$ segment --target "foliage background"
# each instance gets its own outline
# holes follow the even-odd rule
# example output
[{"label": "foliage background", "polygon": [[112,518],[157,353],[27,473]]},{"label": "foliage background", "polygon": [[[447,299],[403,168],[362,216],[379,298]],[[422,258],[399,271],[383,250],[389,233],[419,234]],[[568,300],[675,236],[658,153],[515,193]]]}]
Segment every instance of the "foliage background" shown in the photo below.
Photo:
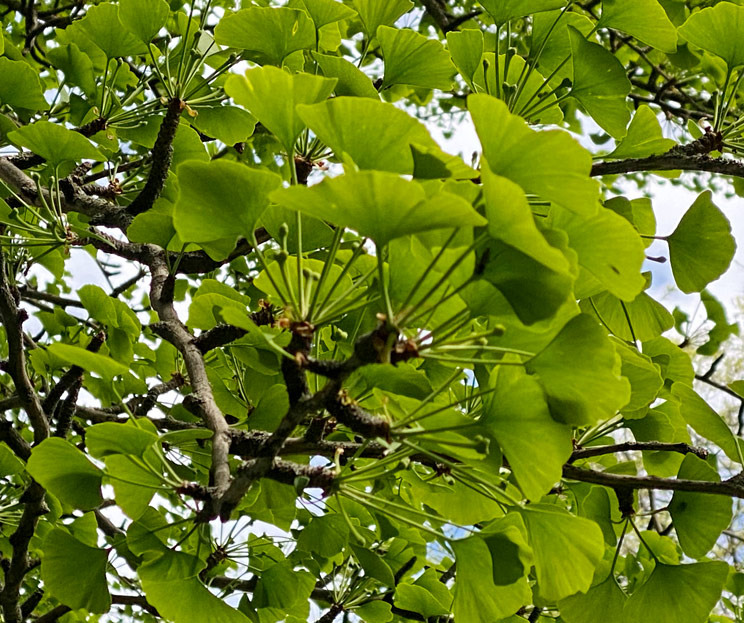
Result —
[{"label": "foliage background", "polygon": [[738,270],[709,288],[734,263],[741,218],[728,220],[742,186],[740,98],[744,9],[739,2],[502,0],[463,1],[357,0],[228,1],[122,0],[111,2],[5,0],[0,65],[0,315],[5,339],[0,361],[1,605],[4,621],[399,621],[742,621],[742,576],[739,570],[742,405],[741,350],[727,306],[737,315]]}]

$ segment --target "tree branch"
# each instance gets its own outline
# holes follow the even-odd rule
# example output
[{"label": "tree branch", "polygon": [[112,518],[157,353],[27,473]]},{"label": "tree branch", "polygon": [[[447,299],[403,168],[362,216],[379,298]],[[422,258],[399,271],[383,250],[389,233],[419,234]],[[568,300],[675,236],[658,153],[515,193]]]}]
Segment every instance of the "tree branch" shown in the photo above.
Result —
[{"label": "tree branch", "polygon": [[695,447],[689,445],[685,443],[665,443],[652,441],[650,442],[628,442],[612,445],[582,448],[574,451],[569,460],[569,464],[582,459],[621,452],[638,451],[662,451],[675,452],[685,454],[692,453],[704,460],[708,457],[708,451],[703,448]]},{"label": "tree branch", "polygon": [[617,175],[635,172],[654,171],[667,171],[674,170],[707,172],[738,177],[744,177],[744,163],[728,158],[711,158],[706,155],[683,155],[668,153],[650,157],[598,162],[592,165],[590,176]]},{"label": "tree branch", "polygon": [[27,316],[25,311],[18,308],[16,294],[8,281],[7,269],[4,253],[0,249],[0,320],[5,328],[6,338],[8,346],[8,360],[6,370],[13,380],[17,394],[21,401],[21,405],[28,416],[33,430],[35,443],[39,443],[48,437],[50,433],[49,425],[40,400],[27,374],[22,325]]},{"label": "tree branch", "polygon": [[569,464],[563,467],[563,478],[602,485],[612,488],[683,491],[698,493],[713,494],[737,498],[744,498],[744,486],[737,476],[724,481],[700,481],[681,479],[668,479],[651,476],[634,476],[608,473],[583,469]]}]

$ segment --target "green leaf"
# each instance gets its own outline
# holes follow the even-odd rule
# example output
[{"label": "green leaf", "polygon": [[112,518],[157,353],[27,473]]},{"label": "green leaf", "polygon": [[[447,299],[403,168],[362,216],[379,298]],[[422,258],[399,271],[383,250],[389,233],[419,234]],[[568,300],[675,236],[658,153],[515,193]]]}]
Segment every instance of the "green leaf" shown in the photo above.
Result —
[{"label": "green leaf", "polygon": [[390,567],[380,555],[368,549],[351,544],[351,548],[354,554],[366,575],[380,581],[385,587],[394,587],[396,583],[394,575]]},{"label": "green leaf", "polygon": [[[94,65],[90,57],[82,51],[78,45],[72,43],[47,50],[46,57],[53,65],[64,73],[66,81],[70,84],[80,86],[85,94],[90,97],[95,97],[96,90]],[[3,98],[0,94],[0,102]]]},{"label": "green leaf", "polygon": [[[482,274],[483,279],[494,285],[502,294],[522,323],[530,324],[553,317],[572,295],[573,275],[565,272],[555,270],[535,260],[530,256],[506,244],[493,240],[485,250],[487,261]],[[468,305],[473,305],[477,300],[468,300]],[[489,294],[480,292],[490,298]]]},{"label": "green leaf", "polygon": [[203,564],[199,559],[184,553],[165,550],[150,558],[137,569],[147,599],[159,612],[162,617],[175,623],[190,623],[194,621],[210,621],[210,623],[249,623],[250,619],[210,592],[208,588],[202,584],[197,575]]},{"label": "green leaf", "polygon": [[165,24],[170,14],[170,8],[166,0],[120,0],[119,4],[118,15],[120,21],[124,27],[145,43],[151,42]]},{"label": "green leaf", "polygon": [[370,601],[358,606],[348,609],[358,616],[366,623],[388,623],[393,620],[392,607],[389,603],[378,600],[376,601]]},{"label": "green leaf", "polygon": [[486,95],[480,94],[468,96],[468,106],[479,136],[487,162],[493,172],[507,178],[521,186],[525,192],[536,194],[576,213],[590,215],[596,212],[598,200],[598,186],[596,181],[590,179],[591,155],[563,131],[555,130],[538,132],[531,129],[521,117],[511,114],[503,101]]},{"label": "green leaf", "polygon": [[34,448],[27,464],[27,472],[40,484],[62,502],[83,510],[97,508],[103,500],[100,490],[102,479],[102,472],[89,461],[81,451],[67,441],[57,437],[50,437]]},{"label": "green leaf", "polygon": [[48,105],[43,95],[38,75],[30,65],[23,61],[14,61],[1,56],[0,61],[0,102],[9,106],[23,108],[35,111],[48,109]]},{"label": "green leaf", "polygon": [[[108,551],[86,545],[61,528],[54,528],[47,535],[43,543],[43,556],[41,566],[41,574],[46,590],[60,602],[74,610],[83,609],[90,613],[105,613],[110,609],[111,602],[106,575],[108,560]],[[76,578],[72,583],[71,578]]]},{"label": "green leaf", "polygon": [[607,291],[591,297],[589,301],[581,303],[582,311],[591,314],[596,314],[603,324],[616,336],[627,341],[650,341],[674,326],[674,319],[664,306],[643,292],[631,301],[622,301]]},{"label": "green leaf", "polygon": [[667,53],[671,54],[677,51],[677,31],[661,4],[656,0],[602,0],[602,13],[597,28],[610,28],[622,31],[634,37],[640,41]]},{"label": "green leaf", "polygon": [[630,401],[623,408],[623,412],[628,412],[640,409],[649,405],[655,400],[664,384],[664,380],[661,376],[659,367],[652,362],[650,358],[640,353],[636,349],[616,340],[615,345],[616,349],[622,360],[622,376],[629,380],[631,387],[631,394]]},{"label": "green leaf", "polygon": [[483,414],[479,422],[495,439],[506,457],[524,495],[530,500],[537,501],[561,479],[562,467],[572,453],[571,428],[554,420],[551,415],[541,387],[535,378],[526,375],[524,371],[516,367],[496,367],[491,376],[491,386],[497,390],[488,397]]},{"label": "green leaf", "polygon": [[352,0],[352,4],[359,14],[364,31],[369,39],[375,38],[380,25],[391,25],[402,15],[410,10],[415,5],[409,0]]},{"label": "green leaf", "polygon": [[[158,475],[134,462],[130,456],[119,454],[109,454],[105,459],[107,473],[114,490],[114,496],[119,508],[133,520],[138,520],[147,509],[150,501],[158,488],[162,487],[164,481]],[[157,465],[160,460],[154,449],[145,450],[144,459],[149,465]]]},{"label": "green leaf", "polygon": [[395,588],[394,605],[398,608],[410,612],[414,612],[418,613],[426,619],[440,615],[447,614],[449,609],[439,604],[429,592],[422,588],[417,586],[405,583],[401,583]]},{"label": "green leaf", "polygon": [[233,75],[228,78],[225,87],[227,93],[239,104],[246,106],[256,118],[278,138],[288,153],[293,151],[295,142],[304,128],[303,118],[296,113],[297,104],[312,104],[326,99],[332,93],[336,80],[304,73],[294,74],[269,66],[249,70],[243,76]]},{"label": "green leaf", "polygon": [[441,190],[428,198],[422,185],[414,181],[405,180],[394,174],[377,171],[362,171],[326,179],[321,183],[311,188],[300,186],[277,190],[271,196],[272,200],[286,207],[341,226],[348,227],[374,240],[379,247],[397,237],[441,228],[484,225],[485,221],[468,202],[456,195]]},{"label": "green leaf", "polygon": [[198,114],[191,122],[199,131],[228,145],[233,145],[237,143],[246,141],[253,133],[257,121],[255,117],[241,108],[234,106],[209,106],[195,109]]},{"label": "green leaf", "polygon": [[342,57],[312,52],[312,56],[317,62],[324,75],[329,78],[335,78],[337,81],[334,91],[337,96],[352,96],[379,99],[379,95],[370,78],[360,70],[352,63]]},{"label": "green leaf", "polygon": [[479,0],[479,4],[481,4],[492,17],[497,26],[503,26],[508,21],[526,16],[534,13],[556,9],[562,7],[566,4],[566,0]]},{"label": "green leaf", "polygon": [[452,86],[455,69],[449,54],[439,41],[429,39],[409,29],[400,29],[380,26],[377,31],[377,37],[381,47],[384,64],[383,89],[393,85],[400,84],[430,89],[450,90]]},{"label": "green leaf", "polygon": [[311,106],[298,106],[298,114],[323,143],[333,150],[337,158],[346,163],[350,159],[359,169],[372,169],[407,174],[413,173],[415,165],[413,148],[439,159],[454,175],[469,178],[472,170],[458,158],[446,154],[441,150],[424,125],[403,111],[388,103],[355,97],[339,97]]},{"label": "green leaf", "polygon": [[465,30],[448,32],[446,36],[448,46],[452,60],[462,76],[468,84],[472,87],[473,78],[477,70],[482,67],[482,58],[484,51],[484,38],[481,29],[467,29]]},{"label": "green leaf", "polygon": [[18,458],[17,457],[5,442],[0,442],[0,476],[4,477],[21,473],[25,468],[25,463]]},{"label": "green leaf", "polygon": [[145,451],[158,441],[158,435],[151,431],[143,428],[138,428],[130,423],[103,422],[92,426],[86,430],[86,443],[91,455],[96,458],[101,458],[114,454],[134,455],[140,457],[144,455]]},{"label": "green leaf", "polygon": [[704,191],[687,211],[673,233],[667,237],[670,255],[670,261],[675,280],[679,288],[685,293],[700,292],[710,283],[722,275],[730,265],[736,249],[736,243],[731,233],[731,226],[728,220],[713,202],[711,191]]},{"label": "green leaf", "polygon": [[535,560],[535,566],[540,595],[548,601],[557,601],[579,592],[586,592],[591,585],[597,565],[603,557],[605,546],[601,528],[594,522],[584,518],[573,516],[560,507],[541,504],[532,504],[520,511],[525,523]]},{"label": "green leaf", "polygon": [[672,395],[679,401],[681,413],[685,420],[698,434],[719,446],[732,461],[739,462],[739,454],[737,450],[738,439],[722,417],[708,405],[706,401],[689,386],[681,383],[675,383],[672,387]]},{"label": "green leaf", "polygon": [[626,127],[630,119],[630,111],[626,103],[631,87],[624,68],[617,58],[602,46],[586,40],[583,34],[569,25],[569,34],[573,65],[573,81],[570,93],[599,125],[614,137],[623,137],[626,133]]},{"label": "green leaf", "polygon": [[[130,31],[122,27],[119,17],[119,6],[111,3],[103,3],[89,8],[84,18],[75,22],[66,29],[71,37],[77,37],[81,36],[95,44],[109,59],[148,53],[147,42],[141,40]],[[148,7],[144,14],[151,13]],[[144,21],[150,21],[146,16]]]},{"label": "green leaf", "polygon": [[45,120],[41,120],[29,125],[23,126],[12,132],[8,136],[13,142],[27,148],[48,161],[53,165],[58,165],[64,162],[75,162],[82,159],[107,160],[99,150],[85,137],[60,125]]},{"label": "green leaf", "polygon": [[627,380],[620,376],[620,364],[612,344],[599,324],[588,315],[582,314],[572,318],[547,347],[526,363],[527,372],[537,374],[546,393],[553,417],[561,421],[575,425],[590,424],[602,419],[608,419],[627,403],[630,397],[630,386]]},{"label": "green leaf", "polygon": [[47,349],[51,354],[67,362],[72,365],[76,365],[85,370],[96,374],[104,379],[110,380],[119,375],[127,375],[129,372],[129,367],[117,362],[106,356],[88,351],[80,347],[59,343],[55,343],[48,346]]},{"label": "green leaf", "polygon": [[[732,517],[732,499],[722,496],[676,491],[669,505],[669,512],[682,549],[690,558],[701,559],[712,549],[723,530],[729,527]],[[677,475],[677,479],[718,482],[720,477],[716,470],[706,462],[692,454],[686,454]]]},{"label": "green leaf", "polygon": [[551,246],[535,224],[535,218],[524,193],[518,185],[505,178],[491,172],[490,167],[484,162],[481,172],[489,234],[557,272],[569,272],[570,266],[566,257],[556,248]]},{"label": "green leaf", "polygon": [[186,161],[179,169],[179,194],[174,209],[173,221],[180,239],[190,242],[209,242],[224,239],[236,240],[241,236],[251,239],[257,222],[268,203],[268,193],[281,185],[281,177],[268,171],[251,168],[241,164],[224,160],[209,162]]},{"label": "green leaf", "polygon": [[492,558],[493,553],[484,539],[476,536],[464,539],[452,541],[451,545],[455,553],[457,564],[457,579],[454,589],[455,594],[453,608],[455,619],[474,623],[491,623],[516,613],[522,605],[530,600],[530,589],[524,576],[510,585],[496,585],[493,580],[494,569],[498,566],[500,560]]},{"label": "green leaf", "polygon": [[[645,289],[646,281],[641,274],[641,269],[645,256],[644,244],[634,227],[625,219],[614,212],[605,208],[599,208],[596,214],[588,217],[564,211],[554,211],[553,226],[563,230],[568,234],[570,247],[578,253],[578,261],[583,271],[587,272],[600,284],[599,291],[605,289],[622,300],[631,301]],[[588,293],[577,289],[577,296],[583,298]]]},{"label": "green leaf", "polygon": [[697,348],[697,353],[702,355],[711,356],[717,354],[721,346],[730,336],[739,334],[739,328],[737,322],[729,323],[726,315],[726,311],[723,305],[708,291],[701,292],[701,301],[705,308],[708,320],[712,322],[713,326],[708,332],[708,338],[706,342]]},{"label": "green leaf", "polygon": [[664,153],[673,147],[677,143],[672,139],[663,138],[661,127],[655,113],[649,106],[644,104],[639,107],[633,117],[628,127],[627,134],[617,145],[615,149],[604,158],[614,158],[618,159],[631,158],[641,158]]},{"label": "green leaf", "polygon": [[335,0],[298,0],[297,4],[305,8],[314,23],[316,29],[319,29],[326,25],[343,20],[353,18],[356,14],[354,10]]},{"label": "green leaf", "polygon": [[744,7],[728,2],[723,2],[691,14],[687,20],[679,29],[679,34],[690,43],[723,59],[730,70],[744,65],[744,45],[739,34],[744,30]]},{"label": "green leaf", "polygon": [[242,49],[259,54],[256,60],[279,66],[289,54],[299,50],[315,48],[316,39],[315,26],[305,11],[283,7],[250,7],[228,15],[220,20],[214,31],[215,42],[223,45]]},{"label": "green leaf", "polygon": [[585,594],[579,593],[561,600],[558,605],[562,619],[567,623],[595,623],[597,614],[601,611],[603,623],[626,623],[623,610],[628,599],[611,574],[605,581],[589,589]]},{"label": "green leaf", "polygon": [[113,299],[101,288],[92,284],[88,284],[80,288],[77,293],[79,299],[92,318],[107,326],[118,327],[117,315]]},{"label": "green leaf", "polygon": [[720,596],[730,568],[725,562],[718,561],[675,566],[657,563],[648,580],[636,590],[626,603],[624,620],[636,623],[657,623],[661,621],[674,621],[674,623],[704,623]]},{"label": "green leaf", "polygon": [[342,515],[334,513],[314,517],[305,528],[301,531],[297,541],[297,546],[302,549],[319,555],[325,558],[332,558],[343,551],[349,540],[349,526],[346,520]]}]

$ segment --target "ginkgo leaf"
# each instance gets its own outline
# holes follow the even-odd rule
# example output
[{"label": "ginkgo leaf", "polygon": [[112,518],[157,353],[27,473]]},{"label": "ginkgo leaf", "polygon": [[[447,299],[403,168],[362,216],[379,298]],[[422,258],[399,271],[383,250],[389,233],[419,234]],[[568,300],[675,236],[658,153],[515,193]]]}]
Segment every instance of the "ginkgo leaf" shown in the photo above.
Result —
[{"label": "ginkgo leaf", "polygon": [[623,301],[617,297],[607,292],[595,295],[587,302],[582,301],[581,306],[583,311],[590,314],[594,313],[603,324],[607,326],[614,335],[626,341],[650,341],[674,326],[674,320],[671,313],[660,303],[644,292],[640,293],[637,297],[630,301]]},{"label": "ginkgo leaf", "polygon": [[535,224],[535,218],[522,189],[508,179],[493,173],[485,160],[481,174],[484,191],[488,229],[491,236],[498,239],[528,255],[537,261],[558,272],[568,272],[570,267],[567,258],[556,248],[550,245]]},{"label": "ginkgo leaf", "polygon": [[[732,517],[732,500],[728,497],[680,491],[675,491],[668,508],[682,549],[688,556],[698,559],[704,558],[713,547],[723,531],[730,525]],[[678,479],[717,482],[721,479],[716,470],[705,461],[692,454],[687,454],[684,459],[677,475]]]},{"label": "ginkgo leaf", "polygon": [[[555,212],[553,226],[568,233],[570,247],[578,254],[578,261],[583,270],[589,273],[608,291],[623,300],[630,301],[642,292],[647,282],[641,274],[641,269],[645,256],[644,243],[634,228],[627,220],[610,210],[601,207],[594,215],[588,217],[563,210]],[[581,299],[587,294],[581,293]]]},{"label": "ginkgo leaf", "polygon": [[536,502],[560,480],[562,467],[572,453],[571,428],[554,420],[551,415],[541,387],[534,377],[527,376],[524,371],[516,367],[497,367],[491,378],[491,384],[496,390],[489,398],[479,422],[496,441],[504,453],[525,496]]},{"label": "ginkgo leaf", "polygon": [[524,17],[531,14],[556,9],[565,6],[567,0],[479,0],[479,4],[484,7],[493,19],[497,26],[502,26],[507,22],[514,19]]},{"label": "ginkgo leaf", "polygon": [[335,0],[296,0],[289,4],[290,8],[297,6],[304,8],[310,16],[317,30],[329,24],[343,20],[353,18],[356,14],[354,10],[347,6]]},{"label": "ginkgo leaf", "polygon": [[677,51],[677,31],[661,4],[656,0],[602,0],[602,14],[597,24],[598,28],[611,28],[622,31],[653,47],[670,54]]},{"label": "ginkgo leaf", "polygon": [[589,215],[597,211],[598,183],[589,177],[591,166],[591,155],[563,131],[555,130],[538,132],[531,129],[521,117],[511,114],[503,101],[480,94],[468,96],[468,106],[482,145],[484,154],[492,171],[518,184],[528,193],[533,193],[577,213]]},{"label": "ginkgo leaf", "polygon": [[93,457],[100,458],[114,454],[120,454],[140,456],[158,440],[158,434],[144,428],[139,428],[133,425],[113,422],[103,422],[90,427],[86,433],[86,443]]},{"label": "ginkgo leaf", "polygon": [[414,148],[439,161],[455,177],[468,178],[473,177],[471,168],[464,164],[461,159],[443,152],[422,123],[391,104],[366,98],[350,97],[338,97],[314,105],[298,106],[297,112],[300,117],[326,145],[332,149],[338,159],[346,162],[350,159],[359,169],[371,169],[407,174],[413,173],[415,167]]},{"label": "ginkgo leaf", "polygon": [[625,102],[632,86],[622,65],[615,56],[600,45],[587,41],[582,33],[569,25],[569,35],[571,46],[573,66],[573,80],[570,93],[599,125],[614,137],[623,137],[626,133],[626,127],[630,119],[630,111]]},{"label": "ginkgo leaf", "polygon": [[353,96],[379,99],[379,95],[370,78],[352,63],[342,57],[313,52],[312,56],[317,62],[325,76],[338,80],[333,90],[337,96]]},{"label": "ginkgo leaf", "polygon": [[30,65],[23,61],[9,59],[5,57],[0,57],[0,103],[12,106],[36,111],[48,109],[48,105],[43,95],[38,75]]},{"label": "ginkgo leaf", "polygon": [[9,134],[9,138],[17,144],[26,147],[52,164],[57,165],[63,162],[75,162],[83,159],[106,160],[102,153],[85,137],[60,125],[44,120],[40,120],[35,123],[21,127]]},{"label": "ginkgo leaf", "polygon": [[236,106],[210,106],[196,108],[197,115],[192,121],[193,125],[204,134],[217,139],[228,145],[233,145],[237,143],[246,141],[253,133],[257,121],[255,117],[243,109]]},{"label": "ginkgo leaf", "polygon": [[494,567],[498,567],[498,562],[494,563],[491,550],[483,538],[476,536],[451,542],[458,566],[458,580],[455,584],[453,610],[456,619],[476,623],[487,623],[502,619],[515,613],[529,597],[530,590],[527,581],[523,577],[508,585],[495,585],[493,577]]},{"label": "ginkgo leaf", "polygon": [[50,437],[34,448],[26,468],[29,474],[40,484],[62,502],[83,510],[97,508],[103,500],[100,489],[102,481],[102,472],[86,458],[81,451],[67,441],[57,437]]},{"label": "ginkgo leaf", "polygon": [[[106,575],[108,563],[108,551],[92,547],[80,541],[64,529],[58,527],[51,530],[46,536],[43,543],[44,553],[41,565],[41,574],[46,590],[60,602],[74,610],[83,609],[91,613],[104,613],[109,610],[111,602]],[[78,581],[70,582],[70,577],[75,577]]]},{"label": "ginkgo leaf", "polygon": [[278,138],[289,154],[293,151],[295,142],[305,126],[302,117],[297,114],[296,109],[299,104],[312,104],[325,100],[332,92],[337,80],[305,73],[291,74],[275,67],[267,66],[248,70],[244,76],[233,75],[228,78],[225,87],[226,92],[239,104],[244,106],[265,126]]},{"label": "ginkgo leaf", "polygon": [[140,40],[146,43],[151,42],[165,24],[170,13],[170,8],[166,0],[120,0],[118,7],[118,17],[124,27],[132,33]]},{"label": "ginkgo leaf", "polygon": [[719,446],[732,461],[740,462],[737,446],[740,442],[723,418],[713,409],[706,402],[702,397],[689,386],[682,383],[675,383],[672,387],[672,395],[679,401],[680,411],[685,420],[698,434]]},{"label": "ginkgo leaf", "polygon": [[537,375],[547,395],[552,415],[558,420],[576,425],[590,423],[613,416],[615,412],[626,404],[630,398],[630,387],[627,379],[620,376],[620,363],[612,344],[599,324],[588,315],[582,314],[572,318],[547,347],[526,363],[526,370]]},{"label": "ginkgo leaf", "polygon": [[391,25],[402,15],[407,12],[414,6],[412,0],[352,0],[352,4],[357,11],[361,20],[364,30],[368,38],[371,39],[376,36],[378,29],[381,25]]},{"label": "ginkgo leaf", "polygon": [[636,589],[626,603],[625,610],[625,620],[637,623],[657,623],[661,621],[673,621],[677,623],[704,623],[719,598],[730,568],[725,562],[717,561],[680,565],[672,565],[657,563],[652,573],[643,585]]},{"label": "ginkgo leaf", "polygon": [[175,205],[173,222],[182,240],[192,242],[207,242],[230,238],[235,241],[239,236],[251,236],[257,221],[268,204],[268,193],[281,184],[281,177],[268,171],[251,168],[244,165],[223,160],[209,162],[185,162],[179,170],[179,195]]},{"label": "ginkgo leaf", "polygon": [[482,30],[470,29],[459,31],[454,31],[447,33],[447,43],[452,59],[462,76],[468,84],[472,86],[473,77],[477,70],[482,67],[481,61],[484,51],[484,39]]},{"label": "ginkgo leaf", "polygon": [[534,556],[534,562],[540,594],[545,600],[556,601],[579,592],[586,592],[591,585],[595,570],[604,553],[605,545],[601,529],[595,522],[581,517],[573,516],[561,507],[544,504],[530,504],[520,512],[527,528],[527,532]]},{"label": "ginkgo leaf", "polygon": [[704,191],[696,200],[684,215],[674,232],[666,238],[669,246],[670,261],[675,280],[679,288],[685,293],[700,292],[710,283],[722,275],[730,265],[736,249],[736,243],[731,233],[731,225],[719,208],[713,203],[711,191]]},{"label": "ginkgo leaf", "polygon": [[377,37],[381,47],[384,64],[383,88],[398,84],[434,89],[449,90],[452,86],[455,69],[449,54],[439,41],[429,39],[412,30],[392,28],[380,25],[377,32]]},{"label": "ginkgo leaf", "polygon": [[567,623],[595,623],[598,612],[602,612],[603,623],[626,623],[623,609],[628,598],[612,576],[604,581],[597,585],[592,587],[585,593],[579,593],[561,600],[558,605],[562,619]]},{"label": "ginkgo leaf", "polygon": [[744,65],[744,43],[739,35],[744,29],[744,7],[728,2],[719,2],[715,6],[705,8],[691,14],[685,23],[679,28],[679,32],[688,42],[721,58],[726,62],[730,70]]},{"label": "ginkgo leaf", "polygon": [[149,601],[163,617],[175,623],[189,623],[193,621],[208,621],[216,623],[247,623],[251,620],[246,615],[230,606],[211,592],[197,577],[198,572],[204,564],[196,557],[180,552],[165,550],[155,556],[151,556],[138,569],[142,587]]},{"label": "ginkgo leaf", "polygon": [[672,139],[663,138],[661,127],[655,113],[650,107],[644,104],[639,107],[633,117],[628,127],[626,136],[619,142],[614,150],[604,158],[614,158],[618,159],[629,158],[642,158],[663,153],[672,148],[677,143]]},{"label": "ginkgo leaf", "polygon": [[71,36],[83,36],[97,46],[109,59],[147,53],[148,49],[147,43],[127,29],[122,27],[119,17],[119,6],[111,3],[106,2],[89,8],[82,19],[74,22],[67,30]]},{"label": "ginkgo leaf", "polygon": [[105,379],[110,380],[119,375],[127,375],[129,372],[129,367],[101,354],[92,352],[78,346],[69,345],[60,343],[55,343],[48,346],[47,349],[50,353],[72,365],[76,365],[85,370],[96,374]]},{"label": "ginkgo leaf", "polygon": [[361,171],[326,180],[311,188],[296,186],[276,191],[271,195],[272,200],[286,207],[335,224],[353,229],[372,239],[381,247],[396,237],[447,227],[474,226],[486,225],[486,221],[462,197],[442,191],[428,197],[422,185],[414,181],[407,181],[394,174],[377,171]]},{"label": "ginkgo leaf", "polygon": [[304,49],[311,49],[315,47],[316,39],[315,25],[304,10],[281,7],[257,7],[253,6],[228,15],[220,20],[214,31],[215,42],[223,45],[242,49],[259,54],[257,60],[262,60],[270,64],[280,66],[285,58],[293,52]]}]

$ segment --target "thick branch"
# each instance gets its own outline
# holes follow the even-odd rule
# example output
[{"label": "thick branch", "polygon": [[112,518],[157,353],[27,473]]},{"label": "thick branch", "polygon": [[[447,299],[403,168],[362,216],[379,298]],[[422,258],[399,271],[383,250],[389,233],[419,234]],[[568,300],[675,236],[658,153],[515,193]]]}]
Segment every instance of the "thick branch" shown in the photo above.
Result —
[{"label": "thick branch", "polygon": [[564,478],[602,485],[612,488],[682,491],[721,495],[738,498],[744,498],[744,485],[736,477],[722,482],[712,481],[700,481],[681,479],[668,479],[651,476],[634,476],[608,473],[583,469],[570,465],[564,465],[563,470]]},{"label": "thick branch", "polygon": [[[89,196],[68,180],[67,182],[61,185],[63,192],[62,210],[66,212],[77,212],[88,216],[91,221],[118,228],[125,232],[131,222],[132,218],[124,209],[115,204],[105,200]],[[0,181],[4,182],[23,199],[35,204],[39,201],[35,182],[7,158],[0,158]],[[51,198],[48,189],[43,189],[44,198],[49,202]]]},{"label": "thick branch", "polygon": [[174,277],[169,271],[162,253],[154,253],[150,263],[151,275],[150,298],[153,308],[161,321],[152,327],[156,333],[173,344],[182,353],[192,389],[192,402],[198,406],[200,414],[207,427],[213,432],[212,443],[212,461],[210,475],[216,496],[221,497],[230,485],[230,470],[228,462],[230,439],[229,427],[223,415],[215,402],[207,375],[206,366],[201,352],[194,342],[194,337],[180,321],[173,305],[173,295]]},{"label": "thick branch", "polygon": [[642,158],[599,162],[592,165],[591,176],[615,175],[647,171],[667,171],[674,170],[708,172],[739,177],[744,177],[744,163],[728,158],[711,158],[705,155],[681,155],[670,153]]},{"label": "thick branch", "polygon": [[26,312],[18,308],[17,304],[16,295],[7,279],[4,253],[0,249],[0,319],[5,329],[8,351],[8,360],[6,370],[12,378],[23,409],[27,413],[33,429],[35,442],[39,443],[49,436],[50,432],[49,425],[40,400],[27,374],[22,324],[26,317]]},{"label": "thick branch", "polygon": [[662,451],[675,452],[685,454],[692,453],[704,460],[708,457],[708,451],[703,448],[695,447],[689,445],[685,443],[665,443],[653,441],[651,442],[629,442],[612,445],[582,448],[573,452],[569,460],[570,463],[583,459],[620,452],[639,451]]},{"label": "thick branch", "polygon": [[185,103],[179,98],[174,98],[169,101],[152,153],[152,166],[146,183],[143,189],[127,208],[128,213],[135,216],[149,210],[160,195],[165,184],[172,159],[173,151],[172,145],[178,128],[180,115]]}]

